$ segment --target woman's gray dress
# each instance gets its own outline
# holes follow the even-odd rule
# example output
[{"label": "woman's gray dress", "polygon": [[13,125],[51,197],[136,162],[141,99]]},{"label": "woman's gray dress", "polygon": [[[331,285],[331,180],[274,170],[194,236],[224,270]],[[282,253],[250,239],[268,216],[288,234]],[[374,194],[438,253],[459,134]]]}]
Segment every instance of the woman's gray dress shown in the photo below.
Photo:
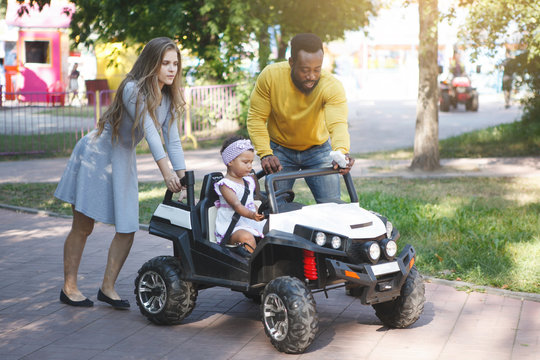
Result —
[{"label": "woman's gray dress", "polygon": [[[125,111],[120,124],[118,141],[112,141],[110,124],[106,124],[101,136],[96,137],[96,129],[89,133],[76,144],[65,170],[54,195],[59,199],[74,205],[76,210],[97,221],[114,225],[118,233],[130,233],[139,230],[139,216],[138,185],[135,146],[145,137],[155,161],[166,157],[159,133],[150,116],[146,113],[140,118],[144,123],[144,128],[135,133],[135,140],[133,145],[131,131],[135,116],[137,90],[135,82],[130,82],[124,87],[123,96]],[[185,169],[185,162],[176,121],[169,127],[170,112],[169,114],[170,99],[164,96],[161,104],[156,112],[170,160],[175,171]]]}]

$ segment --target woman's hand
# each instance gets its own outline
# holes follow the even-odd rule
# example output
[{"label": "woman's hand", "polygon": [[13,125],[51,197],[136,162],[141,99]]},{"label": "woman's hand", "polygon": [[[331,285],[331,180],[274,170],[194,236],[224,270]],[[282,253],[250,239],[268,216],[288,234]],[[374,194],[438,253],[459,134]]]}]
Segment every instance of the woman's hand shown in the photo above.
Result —
[{"label": "woman's hand", "polygon": [[168,189],[169,190],[174,193],[178,193],[182,190],[182,186],[180,182],[180,178],[178,177],[176,173],[172,173],[165,179],[165,183]]}]

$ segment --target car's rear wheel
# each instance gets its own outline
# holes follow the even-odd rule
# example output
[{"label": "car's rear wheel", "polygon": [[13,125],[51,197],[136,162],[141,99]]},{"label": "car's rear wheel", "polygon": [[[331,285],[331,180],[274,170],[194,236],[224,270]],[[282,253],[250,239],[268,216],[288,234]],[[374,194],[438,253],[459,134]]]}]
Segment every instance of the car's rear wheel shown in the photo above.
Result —
[{"label": "car's rear wheel", "polygon": [[474,90],[471,94],[471,99],[469,100],[470,102],[469,110],[477,112],[479,107],[478,93],[475,91]]},{"label": "car's rear wheel", "polygon": [[169,256],[158,256],[146,262],[138,272],[138,276],[135,280],[135,289],[136,301],[141,313],[152,322],[161,325],[173,325],[178,324],[186,317],[190,314],[195,306],[197,295],[197,290],[192,283],[181,279],[181,267],[179,262],[176,258]]},{"label": "car's rear wheel", "polygon": [[441,95],[440,107],[440,111],[444,112],[448,112],[450,109],[450,97],[447,91],[443,91]]},{"label": "car's rear wheel", "polygon": [[409,326],[418,320],[423,310],[425,301],[425,289],[422,277],[414,265],[410,271],[408,276],[401,290],[401,295],[396,299],[392,301],[372,305],[376,312],[376,316],[387,326],[393,328],[404,328]]},{"label": "car's rear wheel", "polygon": [[263,294],[261,308],[262,321],[264,326],[265,332],[276,349],[282,352],[294,354],[302,353],[313,341],[318,330],[318,316],[315,301],[310,291],[299,279],[287,276],[283,276],[270,281],[266,286]]}]

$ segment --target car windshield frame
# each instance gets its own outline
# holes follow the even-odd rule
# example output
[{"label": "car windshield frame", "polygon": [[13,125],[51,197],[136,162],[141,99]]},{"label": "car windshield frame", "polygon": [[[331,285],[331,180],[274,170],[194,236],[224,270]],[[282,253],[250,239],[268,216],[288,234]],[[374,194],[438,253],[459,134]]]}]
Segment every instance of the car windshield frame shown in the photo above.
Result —
[{"label": "car windshield frame", "polygon": [[[326,168],[322,168],[293,171],[281,171],[276,173],[265,175],[265,186],[267,197],[268,195],[269,206],[272,213],[276,214],[280,212],[278,206],[276,196],[275,183],[280,180],[303,179],[315,176],[325,176],[337,174],[339,175],[339,170],[336,170],[331,167]],[[351,174],[347,172],[343,177],[350,199],[350,203],[357,203],[359,200],[354,185]]]}]

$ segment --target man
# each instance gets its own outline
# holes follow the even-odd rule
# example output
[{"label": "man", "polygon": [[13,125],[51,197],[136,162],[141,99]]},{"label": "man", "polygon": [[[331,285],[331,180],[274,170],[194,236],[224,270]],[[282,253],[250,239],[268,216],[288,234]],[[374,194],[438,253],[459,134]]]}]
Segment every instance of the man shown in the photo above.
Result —
[{"label": "man", "polygon": [[466,76],[465,69],[461,61],[461,55],[458,51],[454,51],[453,57],[450,61],[450,73],[455,77]]},{"label": "man", "polygon": [[[297,34],[291,41],[291,56],[287,62],[281,62],[267,66],[259,76],[251,96],[247,122],[248,133],[261,160],[261,167],[269,174],[282,170],[289,171],[333,166],[337,170],[337,163],[333,162],[329,154],[333,150],[345,154],[347,166],[339,169],[341,174],[347,174],[355,162],[349,155],[350,141],[347,122],[347,102],[343,85],[329,73],[322,70],[324,53],[321,39],[312,33]],[[336,201],[340,199],[339,178],[337,174],[333,176],[313,177],[305,179],[317,202]],[[293,181],[284,181],[277,184],[278,188],[292,188]]]},{"label": "man", "polygon": [[502,87],[505,103],[505,108],[508,109],[511,104],[511,95],[513,84],[513,78],[514,80],[513,72],[514,74],[513,65],[514,61],[513,60],[510,49],[506,48],[506,58],[502,64],[503,68]]}]

